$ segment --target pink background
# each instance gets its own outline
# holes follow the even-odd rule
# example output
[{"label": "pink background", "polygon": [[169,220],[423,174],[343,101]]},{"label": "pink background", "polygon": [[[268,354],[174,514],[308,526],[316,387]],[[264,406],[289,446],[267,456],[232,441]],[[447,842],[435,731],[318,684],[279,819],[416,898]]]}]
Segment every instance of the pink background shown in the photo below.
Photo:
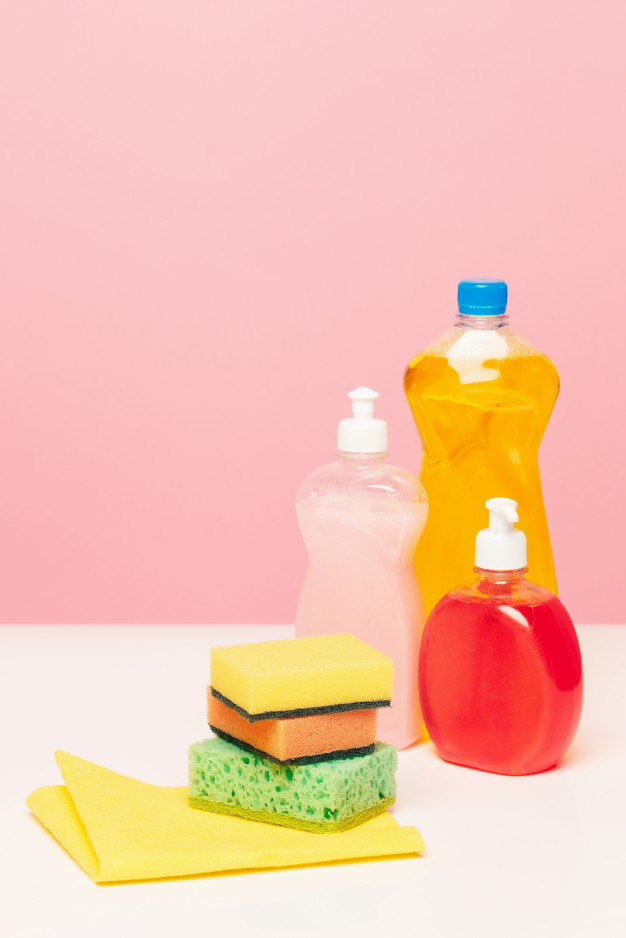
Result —
[{"label": "pink background", "polygon": [[493,0],[417,2],[114,0],[21,2],[5,5],[0,40],[1,120],[0,369],[0,617],[13,622],[292,622],[305,560],[293,511],[297,484],[315,466],[334,456],[336,421],[347,412],[346,391],[365,382],[381,392],[380,412],[389,419],[392,461],[417,471],[420,445],[401,387],[404,364],[454,316],[456,282],[462,276],[487,275],[508,279],[513,322],[559,366],[563,389],[542,449],[543,480],[562,597],[578,622],[623,621],[625,344],[626,6],[623,1],[530,0],[522,5]]}]

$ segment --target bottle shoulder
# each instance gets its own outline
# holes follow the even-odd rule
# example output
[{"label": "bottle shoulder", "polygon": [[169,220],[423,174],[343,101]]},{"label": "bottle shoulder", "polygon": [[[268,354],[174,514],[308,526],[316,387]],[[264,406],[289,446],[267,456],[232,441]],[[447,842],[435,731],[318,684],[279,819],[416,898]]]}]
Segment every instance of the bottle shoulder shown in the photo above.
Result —
[{"label": "bottle shoulder", "polygon": [[560,603],[556,596],[548,589],[525,579],[509,587],[498,588],[490,586],[484,587],[479,578],[470,584],[460,586],[449,592],[443,599],[450,602],[473,603],[495,606],[519,606],[542,605]]},{"label": "bottle shoulder", "polygon": [[406,369],[405,377],[432,359],[452,360],[475,359],[491,359],[500,360],[510,358],[538,358],[542,360],[545,370],[557,374],[556,368],[550,359],[512,326],[507,324],[495,329],[476,329],[460,324],[453,324],[425,348],[412,358]]},{"label": "bottle shoulder", "polygon": [[416,417],[424,401],[459,403],[478,409],[504,407],[508,409],[527,411],[536,407],[547,420],[558,395],[560,383],[558,373],[552,361],[510,326],[484,330],[455,325],[411,361],[404,374],[404,389]]},{"label": "bottle shoulder", "polygon": [[420,506],[427,506],[427,496],[423,486],[417,477],[405,470],[392,464],[378,462],[356,468],[345,464],[344,460],[339,459],[322,465],[309,474],[303,481],[298,490],[297,503],[324,498],[331,498],[335,501],[341,497],[350,501],[353,497]]}]

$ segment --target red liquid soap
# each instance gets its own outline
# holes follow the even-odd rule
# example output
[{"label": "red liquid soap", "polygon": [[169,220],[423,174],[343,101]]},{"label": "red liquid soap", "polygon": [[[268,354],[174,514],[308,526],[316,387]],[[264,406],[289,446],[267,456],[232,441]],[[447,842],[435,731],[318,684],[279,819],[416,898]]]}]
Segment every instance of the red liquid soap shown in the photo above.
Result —
[{"label": "red liquid soap", "polygon": [[[420,699],[425,725],[438,752],[446,761],[499,774],[522,775],[541,772],[555,766],[572,742],[580,720],[583,688],[581,655],[575,630],[565,607],[550,591],[525,580],[526,552],[525,536],[511,524],[517,518],[515,502],[500,497],[486,502],[491,514],[490,528],[478,534],[476,553],[478,581],[473,585],[447,593],[434,607],[425,626],[419,658]],[[510,569],[493,569],[511,564],[516,565]]]}]

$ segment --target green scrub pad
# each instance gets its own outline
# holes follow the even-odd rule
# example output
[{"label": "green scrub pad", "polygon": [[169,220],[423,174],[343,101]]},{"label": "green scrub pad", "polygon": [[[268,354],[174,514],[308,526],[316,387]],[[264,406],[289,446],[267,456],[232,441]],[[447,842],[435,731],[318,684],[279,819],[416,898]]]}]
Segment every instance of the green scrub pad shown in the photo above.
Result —
[{"label": "green scrub pad", "polygon": [[394,802],[396,789],[394,776],[397,760],[395,747],[378,742],[373,752],[365,755],[305,765],[280,765],[248,752],[220,738],[212,738],[193,744],[189,751],[189,798],[191,806],[223,814],[234,814],[260,821],[317,832],[334,832],[350,828],[383,811]]}]

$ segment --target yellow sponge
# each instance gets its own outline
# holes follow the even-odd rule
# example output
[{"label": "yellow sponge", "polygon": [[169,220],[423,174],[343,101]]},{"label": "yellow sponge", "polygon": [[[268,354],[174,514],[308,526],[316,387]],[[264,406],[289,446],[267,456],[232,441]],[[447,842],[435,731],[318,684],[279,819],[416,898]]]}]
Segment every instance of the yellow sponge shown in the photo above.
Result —
[{"label": "yellow sponge", "polygon": [[251,721],[273,718],[363,708],[371,709],[390,705],[393,681],[393,663],[391,659],[350,634],[336,634],[213,648],[211,652],[211,692]]}]

